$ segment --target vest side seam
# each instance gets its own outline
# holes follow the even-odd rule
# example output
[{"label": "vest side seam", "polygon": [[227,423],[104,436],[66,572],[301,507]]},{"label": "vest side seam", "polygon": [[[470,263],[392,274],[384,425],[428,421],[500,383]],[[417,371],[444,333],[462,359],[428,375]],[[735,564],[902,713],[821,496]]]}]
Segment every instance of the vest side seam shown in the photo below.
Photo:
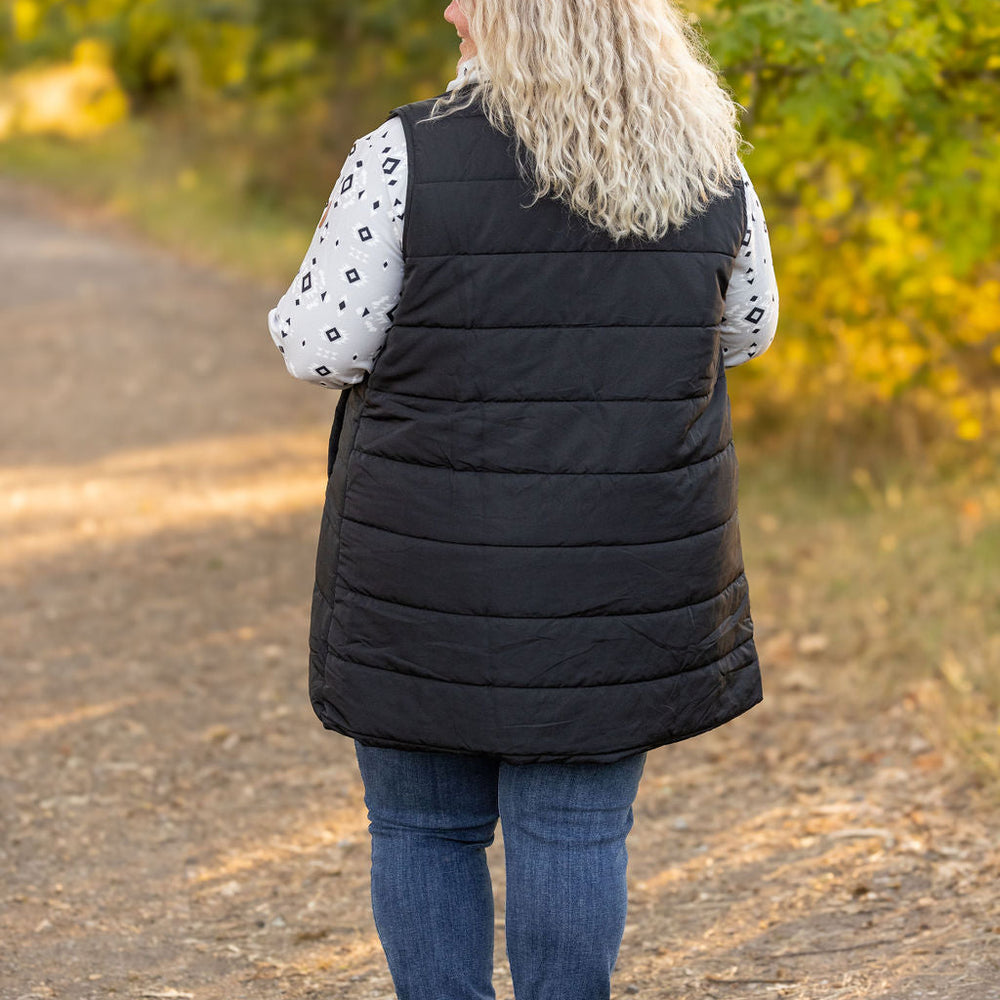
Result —
[{"label": "vest side seam", "polygon": [[[340,562],[341,548],[338,528],[331,515],[330,492],[332,478],[337,459],[344,453],[343,480],[338,491],[340,516],[344,511],[350,486],[350,464],[355,455],[355,446],[364,400],[358,403],[359,386],[355,384],[342,391],[334,418],[334,428],[337,428],[338,418],[336,414],[340,412],[339,425],[335,447],[331,430],[331,443],[328,447],[328,464],[330,468],[327,478],[327,490],[321,515],[321,526],[324,519],[332,529],[337,542],[334,558],[329,568],[329,577],[332,582],[332,592],[329,596],[321,584],[318,569],[315,575],[315,586],[329,607],[333,610],[337,581],[340,577]],[[342,441],[347,421],[347,411],[353,403],[357,412],[352,415],[352,421],[348,428],[350,439],[347,443]],[[332,465],[329,458],[331,454],[335,457]],[[343,444],[347,445],[346,452],[341,450]]]},{"label": "vest side seam", "polygon": [[[344,477],[338,514],[338,518],[342,518],[346,512],[351,488],[351,468],[361,450],[356,445],[357,438],[368,401],[365,382],[350,386],[352,399],[358,399],[357,410],[352,428],[344,465]],[[338,583],[342,582],[341,565],[342,543],[339,529],[328,510],[328,505],[325,501],[321,521],[325,518],[334,528],[338,542],[335,558],[331,567],[332,591],[329,598],[321,588],[321,593],[333,612],[335,608]]]}]

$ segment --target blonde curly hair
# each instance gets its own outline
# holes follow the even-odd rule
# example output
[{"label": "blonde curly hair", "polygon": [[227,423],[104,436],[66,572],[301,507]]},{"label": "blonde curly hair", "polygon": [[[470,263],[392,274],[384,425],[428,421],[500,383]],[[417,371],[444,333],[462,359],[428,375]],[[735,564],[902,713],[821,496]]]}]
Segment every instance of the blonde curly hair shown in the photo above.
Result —
[{"label": "blonde curly hair", "polygon": [[491,125],[516,139],[518,168],[523,178],[534,177],[535,202],[549,193],[617,240],[635,236],[655,240],[704,210],[713,197],[731,194],[738,174],[742,146],[753,148],[738,133],[739,105],[722,82],[698,30],[671,0],[459,0],[477,50],[480,72],[433,103],[429,121],[480,102]]}]

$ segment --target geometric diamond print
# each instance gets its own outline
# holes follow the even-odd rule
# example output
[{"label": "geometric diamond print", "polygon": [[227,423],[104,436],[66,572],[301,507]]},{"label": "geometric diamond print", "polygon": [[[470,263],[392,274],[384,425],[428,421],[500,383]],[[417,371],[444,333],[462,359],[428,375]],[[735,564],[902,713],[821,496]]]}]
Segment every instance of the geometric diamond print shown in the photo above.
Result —
[{"label": "geometric diamond print", "polygon": [[329,341],[333,342],[341,338],[341,334],[338,329],[334,327],[326,330],[325,334]]}]

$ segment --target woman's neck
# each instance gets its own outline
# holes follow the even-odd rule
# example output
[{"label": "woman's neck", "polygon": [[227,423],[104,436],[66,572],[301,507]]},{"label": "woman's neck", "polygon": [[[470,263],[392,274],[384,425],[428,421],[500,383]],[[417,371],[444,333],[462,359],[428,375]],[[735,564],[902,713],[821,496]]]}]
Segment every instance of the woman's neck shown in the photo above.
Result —
[{"label": "woman's neck", "polygon": [[478,55],[473,55],[458,62],[456,69],[456,77],[448,85],[447,90],[451,90],[460,85],[466,82],[470,82],[478,77],[480,70]]}]

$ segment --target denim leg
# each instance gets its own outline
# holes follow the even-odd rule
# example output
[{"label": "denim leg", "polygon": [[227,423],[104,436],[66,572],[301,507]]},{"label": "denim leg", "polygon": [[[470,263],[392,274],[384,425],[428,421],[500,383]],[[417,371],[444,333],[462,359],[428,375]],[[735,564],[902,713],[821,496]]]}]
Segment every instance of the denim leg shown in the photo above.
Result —
[{"label": "denim leg", "polygon": [[612,764],[500,764],[499,802],[506,861],[506,940],[516,1000],[609,1000],[612,973],[624,933],[627,905],[627,854],[625,842],[633,822],[632,808],[647,755],[640,754]]},{"label": "denim leg", "polygon": [[496,1000],[492,984],[494,927],[493,891],[485,850],[493,841],[498,816],[497,795],[498,762],[485,757],[369,747],[355,741],[355,747],[365,791],[371,837],[371,894],[374,919],[399,1000]]}]

